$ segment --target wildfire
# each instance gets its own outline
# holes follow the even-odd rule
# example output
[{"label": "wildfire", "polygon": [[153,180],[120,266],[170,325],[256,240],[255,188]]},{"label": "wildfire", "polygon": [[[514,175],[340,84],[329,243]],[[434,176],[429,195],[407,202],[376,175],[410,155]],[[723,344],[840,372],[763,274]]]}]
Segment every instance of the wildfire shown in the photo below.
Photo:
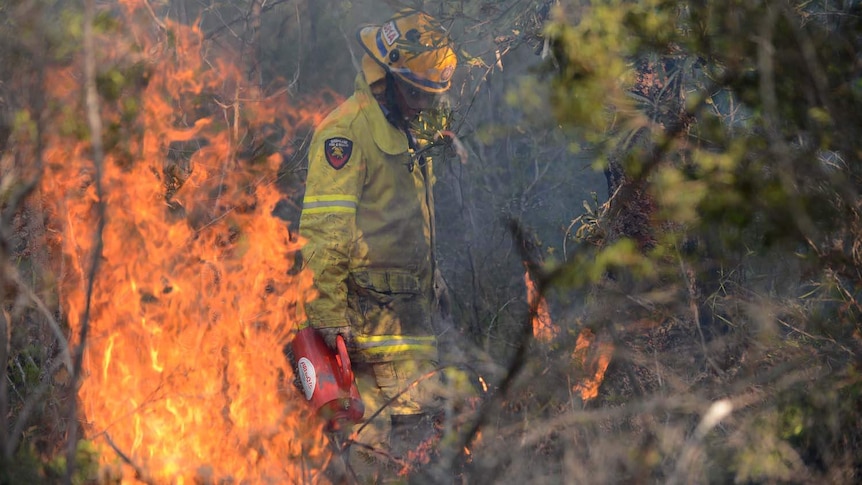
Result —
[{"label": "wildfire", "polygon": [[[89,325],[80,390],[81,419],[87,437],[102,446],[103,473],[129,481],[190,482],[293,483],[307,481],[326,454],[321,424],[309,417],[305,404],[289,383],[293,374],[282,352],[303,312],[301,302],[312,296],[309,273],[288,274],[290,256],[300,245],[290,238],[286,223],[270,215],[280,196],[274,183],[280,159],[278,154],[255,157],[240,155],[251,135],[272,124],[286,128],[281,145],[297,126],[312,126],[322,113],[319,102],[306,109],[286,95],[267,97],[244,81],[242,70],[223,53],[216,59],[203,57],[203,35],[198,27],[163,21],[168,34],[153,28],[152,20],[136,1],[124,1],[128,37],[108,32],[100,42],[100,66],[143,66],[148,76],[115,99],[103,98],[102,112],[107,150],[98,193],[89,144],[67,128],[81,122],[80,81],[75,66],[51,73],[49,97],[65,108],[48,135],[45,152],[47,169],[41,185],[52,241],[58,253],[59,288],[63,310],[76,340],[84,323]],[[101,263],[93,278],[88,320],[84,320],[96,229],[103,222]],[[188,148],[183,156],[171,158],[168,153],[178,147]],[[105,203],[104,222],[96,209],[99,202]]]},{"label": "wildfire", "polygon": [[[573,386],[573,392],[578,393],[584,402],[596,398],[614,350],[613,344],[597,337],[593,331],[585,327],[579,334],[571,358],[584,373],[585,377]],[[535,310],[532,319],[533,336],[536,340],[547,344],[559,335],[560,328],[552,321],[546,300],[538,292],[528,270],[524,274],[525,285],[527,290],[527,300]]]}]

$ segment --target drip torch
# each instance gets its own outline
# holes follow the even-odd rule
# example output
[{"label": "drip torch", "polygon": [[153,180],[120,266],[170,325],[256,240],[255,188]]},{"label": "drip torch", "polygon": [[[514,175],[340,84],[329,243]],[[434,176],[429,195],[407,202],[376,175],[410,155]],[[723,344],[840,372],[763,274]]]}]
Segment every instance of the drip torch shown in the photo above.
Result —
[{"label": "drip torch", "polygon": [[295,372],[306,400],[319,416],[327,422],[327,430],[334,431],[340,429],[346,422],[357,423],[361,421],[364,414],[364,406],[357,388],[344,339],[339,335],[336,340],[337,352],[327,346],[322,336],[315,328],[308,326],[299,330],[291,344],[292,358]]}]

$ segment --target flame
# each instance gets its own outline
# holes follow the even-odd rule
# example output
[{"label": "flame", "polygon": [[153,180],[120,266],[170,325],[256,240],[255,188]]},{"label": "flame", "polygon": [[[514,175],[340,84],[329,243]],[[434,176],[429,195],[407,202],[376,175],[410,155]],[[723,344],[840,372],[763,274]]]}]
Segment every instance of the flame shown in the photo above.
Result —
[{"label": "flame", "polygon": [[527,301],[535,311],[532,317],[532,323],[533,335],[535,339],[546,344],[550,342],[559,335],[559,328],[552,322],[546,299],[539,294],[531,277],[528,268],[524,276],[524,280],[527,292]]},{"label": "flame", "polygon": [[[89,324],[79,392],[82,422],[87,437],[102,448],[103,472],[127,482],[176,483],[192,482],[291,483],[307,481],[327,456],[323,431],[289,381],[294,377],[282,351],[297,323],[304,319],[302,302],[313,296],[309,273],[288,274],[289,258],[301,243],[290,237],[286,223],[270,215],[280,197],[274,182],[281,156],[276,154],[245,160],[239,155],[250,135],[273,123],[285,127],[282,146],[298,127],[313,126],[327,109],[320,101],[305,106],[283,94],[268,97],[247,82],[227,51],[215,58],[204,58],[204,37],[198,25],[188,26],[164,20],[165,32],[155,29],[143,3],[124,0],[126,30],[102,34],[98,55],[101,66],[145,66],[148,77],[113,100],[104,98],[102,112],[107,138],[117,133],[104,161],[99,196],[89,144],[67,128],[81,123],[81,87],[77,64],[50,73],[47,96],[64,106],[46,137],[46,172],[41,184],[52,248],[57,249],[62,307],[77,345],[83,324]],[[98,202],[104,203],[103,247],[88,304],[87,291],[99,219]],[[168,151],[182,142],[195,146],[187,160],[169,161]]]},{"label": "flame", "polygon": [[[579,334],[571,357],[585,372],[587,376],[573,386],[573,392],[578,393],[584,402],[596,398],[614,350],[613,343],[598,338],[589,328],[584,328]],[[536,340],[547,344],[554,340],[560,333],[560,328],[552,321],[546,300],[538,293],[528,269],[524,276],[528,302],[535,307],[535,313],[532,317],[532,323],[533,335]]]},{"label": "flame", "polygon": [[483,393],[487,393],[489,388],[488,387],[487,383],[483,377],[482,376],[478,376],[478,380],[482,388]]},{"label": "flame", "polygon": [[582,401],[586,402],[598,396],[598,391],[610,362],[614,349],[613,344],[602,339],[597,339],[595,333],[588,328],[583,328],[578,336],[575,348],[572,355],[572,359],[578,362],[588,376],[573,386],[573,392],[580,394]]}]

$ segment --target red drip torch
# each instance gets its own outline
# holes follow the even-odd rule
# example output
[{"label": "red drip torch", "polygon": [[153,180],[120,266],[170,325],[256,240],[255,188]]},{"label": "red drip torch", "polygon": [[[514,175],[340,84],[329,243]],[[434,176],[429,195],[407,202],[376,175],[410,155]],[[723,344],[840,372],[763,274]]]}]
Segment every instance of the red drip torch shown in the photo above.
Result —
[{"label": "red drip torch", "polygon": [[312,327],[306,327],[298,331],[292,343],[292,349],[296,374],[299,380],[306,399],[309,403],[327,423],[327,428],[332,431],[340,429],[344,422],[357,423],[361,421],[364,414],[364,406],[355,383],[350,361],[344,339],[339,335],[337,339],[337,353],[332,351],[326,344],[321,334]]}]

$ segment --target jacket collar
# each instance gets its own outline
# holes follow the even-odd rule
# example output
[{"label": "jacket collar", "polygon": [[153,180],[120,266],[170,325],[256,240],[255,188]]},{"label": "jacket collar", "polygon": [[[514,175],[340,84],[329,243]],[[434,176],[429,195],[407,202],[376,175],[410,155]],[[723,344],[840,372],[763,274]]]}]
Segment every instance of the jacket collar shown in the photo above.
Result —
[{"label": "jacket collar", "polygon": [[376,145],[383,152],[393,155],[403,153],[408,150],[408,142],[406,134],[392,125],[386,118],[381,107],[372,94],[371,90],[362,73],[358,73],[355,82],[355,96],[361,107],[361,111],[365,117]]}]

